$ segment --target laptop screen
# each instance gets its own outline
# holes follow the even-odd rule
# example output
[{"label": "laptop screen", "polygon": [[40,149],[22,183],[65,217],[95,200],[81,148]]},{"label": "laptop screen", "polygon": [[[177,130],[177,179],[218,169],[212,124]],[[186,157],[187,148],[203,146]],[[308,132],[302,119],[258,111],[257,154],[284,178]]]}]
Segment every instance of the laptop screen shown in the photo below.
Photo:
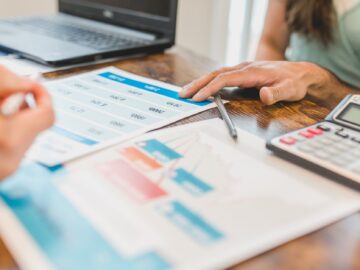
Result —
[{"label": "laptop screen", "polygon": [[115,9],[119,12],[127,13],[131,13],[145,16],[156,16],[164,18],[168,18],[170,15],[170,0],[150,0],[146,1],[142,0],[123,0],[119,1],[115,0],[84,0],[90,4],[98,5],[103,7],[106,6],[110,9]]},{"label": "laptop screen", "polygon": [[175,35],[177,8],[177,4],[178,0],[59,0],[59,8],[61,12],[98,21],[109,23],[115,25],[119,25],[146,31],[155,32],[174,39]]}]

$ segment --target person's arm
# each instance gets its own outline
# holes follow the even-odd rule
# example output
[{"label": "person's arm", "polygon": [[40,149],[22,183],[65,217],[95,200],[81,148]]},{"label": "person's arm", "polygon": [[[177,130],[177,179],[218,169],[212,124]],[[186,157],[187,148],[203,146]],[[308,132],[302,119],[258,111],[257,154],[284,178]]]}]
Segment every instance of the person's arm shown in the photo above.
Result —
[{"label": "person's arm", "polygon": [[9,116],[0,115],[0,180],[1,180],[10,175],[15,171],[22,159],[24,154],[39,133],[50,127],[54,121],[54,114],[50,98],[45,89],[39,84],[24,78],[20,78],[0,65],[0,105],[9,97],[14,94],[21,93],[31,93],[34,95],[37,105],[35,109],[23,108],[18,112],[13,115]]},{"label": "person's arm", "polygon": [[256,88],[260,90],[260,100],[268,106],[280,101],[296,101],[302,99],[308,91],[319,95],[331,88],[349,89],[349,87],[338,80],[336,76],[324,68],[309,62],[292,62],[284,61],[285,57],[285,50],[288,45],[289,35],[285,20],[285,0],[270,0],[269,5],[264,32],[258,50],[257,59],[263,61],[249,62],[243,63],[234,67],[222,68],[205,75],[184,87],[180,94],[182,98],[191,98],[195,101],[202,101],[212,96],[225,87]]},{"label": "person's arm", "polygon": [[285,18],[285,10],[286,0],[270,0],[265,20],[264,28],[259,42],[255,59],[263,61],[266,60],[285,60],[285,51],[289,44],[289,30]]}]

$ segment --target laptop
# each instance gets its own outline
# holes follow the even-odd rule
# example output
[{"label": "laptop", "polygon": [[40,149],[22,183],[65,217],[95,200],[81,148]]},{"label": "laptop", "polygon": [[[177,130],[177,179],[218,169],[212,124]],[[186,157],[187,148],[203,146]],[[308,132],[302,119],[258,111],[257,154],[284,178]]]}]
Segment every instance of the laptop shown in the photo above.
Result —
[{"label": "laptop", "polygon": [[22,57],[44,64],[55,66],[78,64],[85,62],[135,54],[145,54],[162,51],[174,45],[176,29],[177,0],[58,0],[59,10],[58,14],[51,16],[21,17],[0,19],[0,49],[12,52]]}]

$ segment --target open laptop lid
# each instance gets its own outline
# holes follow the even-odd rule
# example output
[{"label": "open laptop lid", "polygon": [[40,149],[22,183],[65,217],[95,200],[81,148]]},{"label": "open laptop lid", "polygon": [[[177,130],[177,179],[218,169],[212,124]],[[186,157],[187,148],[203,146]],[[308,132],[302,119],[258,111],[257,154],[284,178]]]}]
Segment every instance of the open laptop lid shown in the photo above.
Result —
[{"label": "open laptop lid", "polygon": [[175,37],[177,6],[178,0],[59,0],[59,8],[60,12],[107,23],[114,25],[119,25],[144,31],[156,33],[162,37],[167,37],[174,41]]}]

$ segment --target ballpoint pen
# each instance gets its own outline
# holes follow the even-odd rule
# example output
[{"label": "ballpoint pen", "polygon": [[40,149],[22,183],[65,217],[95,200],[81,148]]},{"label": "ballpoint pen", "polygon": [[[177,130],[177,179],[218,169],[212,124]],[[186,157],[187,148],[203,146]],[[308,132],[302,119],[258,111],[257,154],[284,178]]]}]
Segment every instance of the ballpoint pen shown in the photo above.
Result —
[{"label": "ballpoint pen", "polygon": [[225,107],[219,94],[217,94],[214,96],[214,100],[220,113],[228,128],[230,134],[233,139],[236,140],[238,136],[236,128],[227,111]]},{"label": "ballpoint pen", "polygon": [[[25,103],[27,107],[32,108],[36,107],[36,102],[33,95],[30,93],[26,94],[22,94],[18,93],[20,94],[16,94],[9,97],[0,108],[0,114],[4,116],[10,116],[14,114],[20,110],[24,103]],[[40,74],[35,74],[37,75],[30,76],[30,79],[37,81],[40,80],[41,76]]]}]

